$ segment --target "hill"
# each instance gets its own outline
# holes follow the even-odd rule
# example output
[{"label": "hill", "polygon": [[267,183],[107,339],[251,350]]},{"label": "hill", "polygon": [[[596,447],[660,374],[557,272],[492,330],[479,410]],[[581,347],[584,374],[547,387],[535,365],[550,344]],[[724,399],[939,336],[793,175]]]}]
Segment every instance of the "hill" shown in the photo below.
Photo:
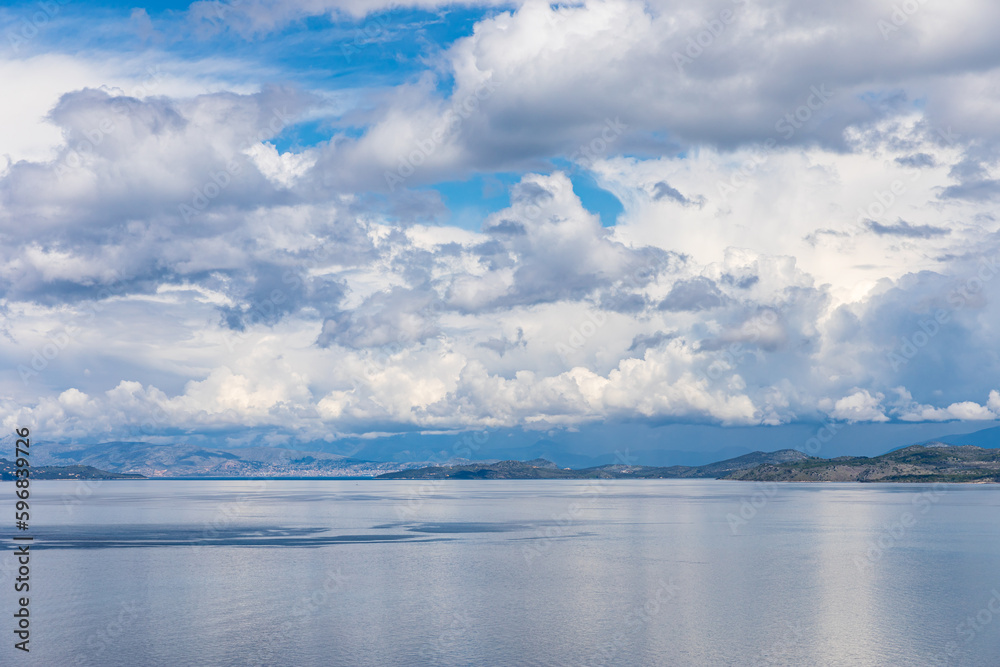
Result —
[{"label": "hill", "polygon": [[[30,472],[30,478],[34,480],[73,479],[83,480],[90,479],[110,480],[115,479],[144,479],[143,475],[133,474],[123,474],[105,471],[91,466],[81,465],[72,465],[68,466],[47,466],[31,467]],[[0,481],[11,481],[19,478],[15,475],[16,468],[15,463],[0,457]]]},{"label": "hill", "polygon": [[838,457],[833,459],[809,458],[805,460],[778,464],[767,464],[727,474],[724,479],[759,481],[847,481],[870,482],[1000,482],[1000,450],[970,446],[950,446],[937,442],[926,445],[913,445],[875,457]]},{"label": "hill", "polygon": [[580,471],[560,469],[552,462],[540,459],[525,462],[508,460],[491,463],[479,463],[451,466],[433,466],[406,470],[379,475],[376,479],[455,479],[459,480],[476,479],[580,479]]},{"label": "hill", "polygon": [[503,461],[492,463],[473,463],[465,465],[424,467],[379,475],[377,479],[655,479],[678,478],[715,478],[734,471],[739,471],[769,463],[777,464],[809,458],[797,450],[781,450],[772,453],[757,452],[702,466],[674,466],[664,467],[612,464],[574,470],[566,468],[560,469],[553,463],[544,459],[537,459],[525,462],[515,461]]},{"label": "hill", "polygon": [[380,475],[379,479],[704,479],[708,478],[751,481],[955,482],[1000,482],[1000,450],[966,446],[951,446],[936,441],[925,445],[914,445],[875,457],[839,457],[832,459],[810,457],[795,450],[781,450],[769,453],[757,452],[702,466],[679,466],[661,467],[615,464],[573,470],[559,468],[548,460],[484,462],[464,465],[423,467]]}]

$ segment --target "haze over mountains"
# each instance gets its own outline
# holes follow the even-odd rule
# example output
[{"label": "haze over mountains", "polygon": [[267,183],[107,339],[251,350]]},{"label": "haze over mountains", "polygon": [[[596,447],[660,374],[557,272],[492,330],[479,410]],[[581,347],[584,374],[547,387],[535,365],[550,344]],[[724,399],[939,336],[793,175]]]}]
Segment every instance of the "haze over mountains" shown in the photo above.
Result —
[{"label": "haze over mountains", "polygon": [[307,452],[273,447],[259,447],[239,449],[216,449],[184,444],[172,445],[159,445],[140,442],[112,442],[92,445],[43,445],[33,449],[35,465],[83,465],[113,472],[134,473],[150,477],[216,477],[301,476],[370,476],[401,469],[402,464],[357,461],[340,455],[321,452]]},{"label": "haze over mountains", "polygon": [[[411,433],[382,438],[342,440],[333,443],[313,442],[296,448],[337,453],[359,460],[403,462],[440,462],[454,459],[483,460],[526,460],[544,458],[562,467],[583,468],[623,461],[650,466],[699,466],[757,451],[771,452],[781,449],[798,449],[819,456],[878,456],[890,449],[933,440],[947,440],[995,425],[989,422],[955,422],[931,424],[855,424],[839,423],[826,425],[834,437],[826,437],[818,451],[812,442],[825,426],[820,423],[800,423],[768,427],[722,427],[705,424],[665,424],[654,427],[640,423],[618,424],[594,424],[574,430],[529,431],[518,429],[507,429],[461,434],[435,434]],[[988,433],[976,442],[963,443],[993,446],[990,442],[1000,442],[1000,437]]]}]

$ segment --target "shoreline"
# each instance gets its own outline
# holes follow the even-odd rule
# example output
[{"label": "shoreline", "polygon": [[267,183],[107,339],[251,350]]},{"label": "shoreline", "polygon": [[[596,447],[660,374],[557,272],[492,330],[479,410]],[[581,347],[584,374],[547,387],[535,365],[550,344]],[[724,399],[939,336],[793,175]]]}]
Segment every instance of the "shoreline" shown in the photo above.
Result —
[{"label": "shoreline", "polygon": [[[159,481],[369,481],[392,482],[542,482],[674,482],[678,481],[691,482],[715,482],[757,484],[842,484],[873,485],[880,484],[897,486],[906,484],[923,485],[945,484],[950,485],[1000,485],[1000,482],[984,480],[954,481],[890,481],[876,480],[870,481],[848,480],[747,480],[720,478],[673,477],[667,478],[597,478],[593,477],[565,478],[485,478],[475,479],[426,477],[383,479],[369,476],[357,477],[272,476],[250,477],[197,477],[183,476],[175,477],[158,476],[139,478],[69,478],[37,479],[33,482],[136,482]],[[0,484],[12,482],[16,480],[0,480]]]}]

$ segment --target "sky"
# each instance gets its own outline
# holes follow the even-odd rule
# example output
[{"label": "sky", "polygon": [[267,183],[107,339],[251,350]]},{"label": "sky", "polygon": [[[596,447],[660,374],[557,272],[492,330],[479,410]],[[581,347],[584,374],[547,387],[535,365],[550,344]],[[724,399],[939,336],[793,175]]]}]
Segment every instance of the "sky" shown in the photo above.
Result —
[{"label": "sky", "polygon": [[43,1],[7,4],[0,11],[0,414],[6,431],[29,424],[39,439],[67,442],[126,440],[286,445],[408,433],[445,434],[503,428],[544,435],[665,425],[748,428],[804,424],[887,425],[991,423],[1000,418],[999,222],[1000,4],[988,1],[592,0],[571,3],[419,0],[246,0],[145,3]]}]

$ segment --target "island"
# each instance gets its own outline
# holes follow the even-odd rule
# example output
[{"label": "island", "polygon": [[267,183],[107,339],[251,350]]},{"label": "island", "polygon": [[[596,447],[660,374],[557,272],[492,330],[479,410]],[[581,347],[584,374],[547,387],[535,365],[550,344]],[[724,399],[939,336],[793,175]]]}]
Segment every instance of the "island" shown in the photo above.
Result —
[{"label": "island", "polygon": [[[30,472],[30,478],[34,480],[104,480],[147,479],[142,475],[138,474],[110,472],[86,465],[71,465],[67,466],[47,466],[31,467]],[[11,481],[19,478],[15,474],[16,468],[15,463],[0,457],[0,481]]]},{"label": "island", "polygon": [[580,469],[561,468],[544,458],[527,461],[504,461],[423,467],[378,475],[377,479],[451,479],[460,480],[483,479],[678,479],[689,478],[779,482],[911,482],[1000,483],[1000,450],[933,442],[903,448],[875,457],[839,457],[828,459],[810,456],[796,450],[788,449],[771,452],[755,452],[731,459],[701,466],[672,466],[666,467],[612,464]]}]

